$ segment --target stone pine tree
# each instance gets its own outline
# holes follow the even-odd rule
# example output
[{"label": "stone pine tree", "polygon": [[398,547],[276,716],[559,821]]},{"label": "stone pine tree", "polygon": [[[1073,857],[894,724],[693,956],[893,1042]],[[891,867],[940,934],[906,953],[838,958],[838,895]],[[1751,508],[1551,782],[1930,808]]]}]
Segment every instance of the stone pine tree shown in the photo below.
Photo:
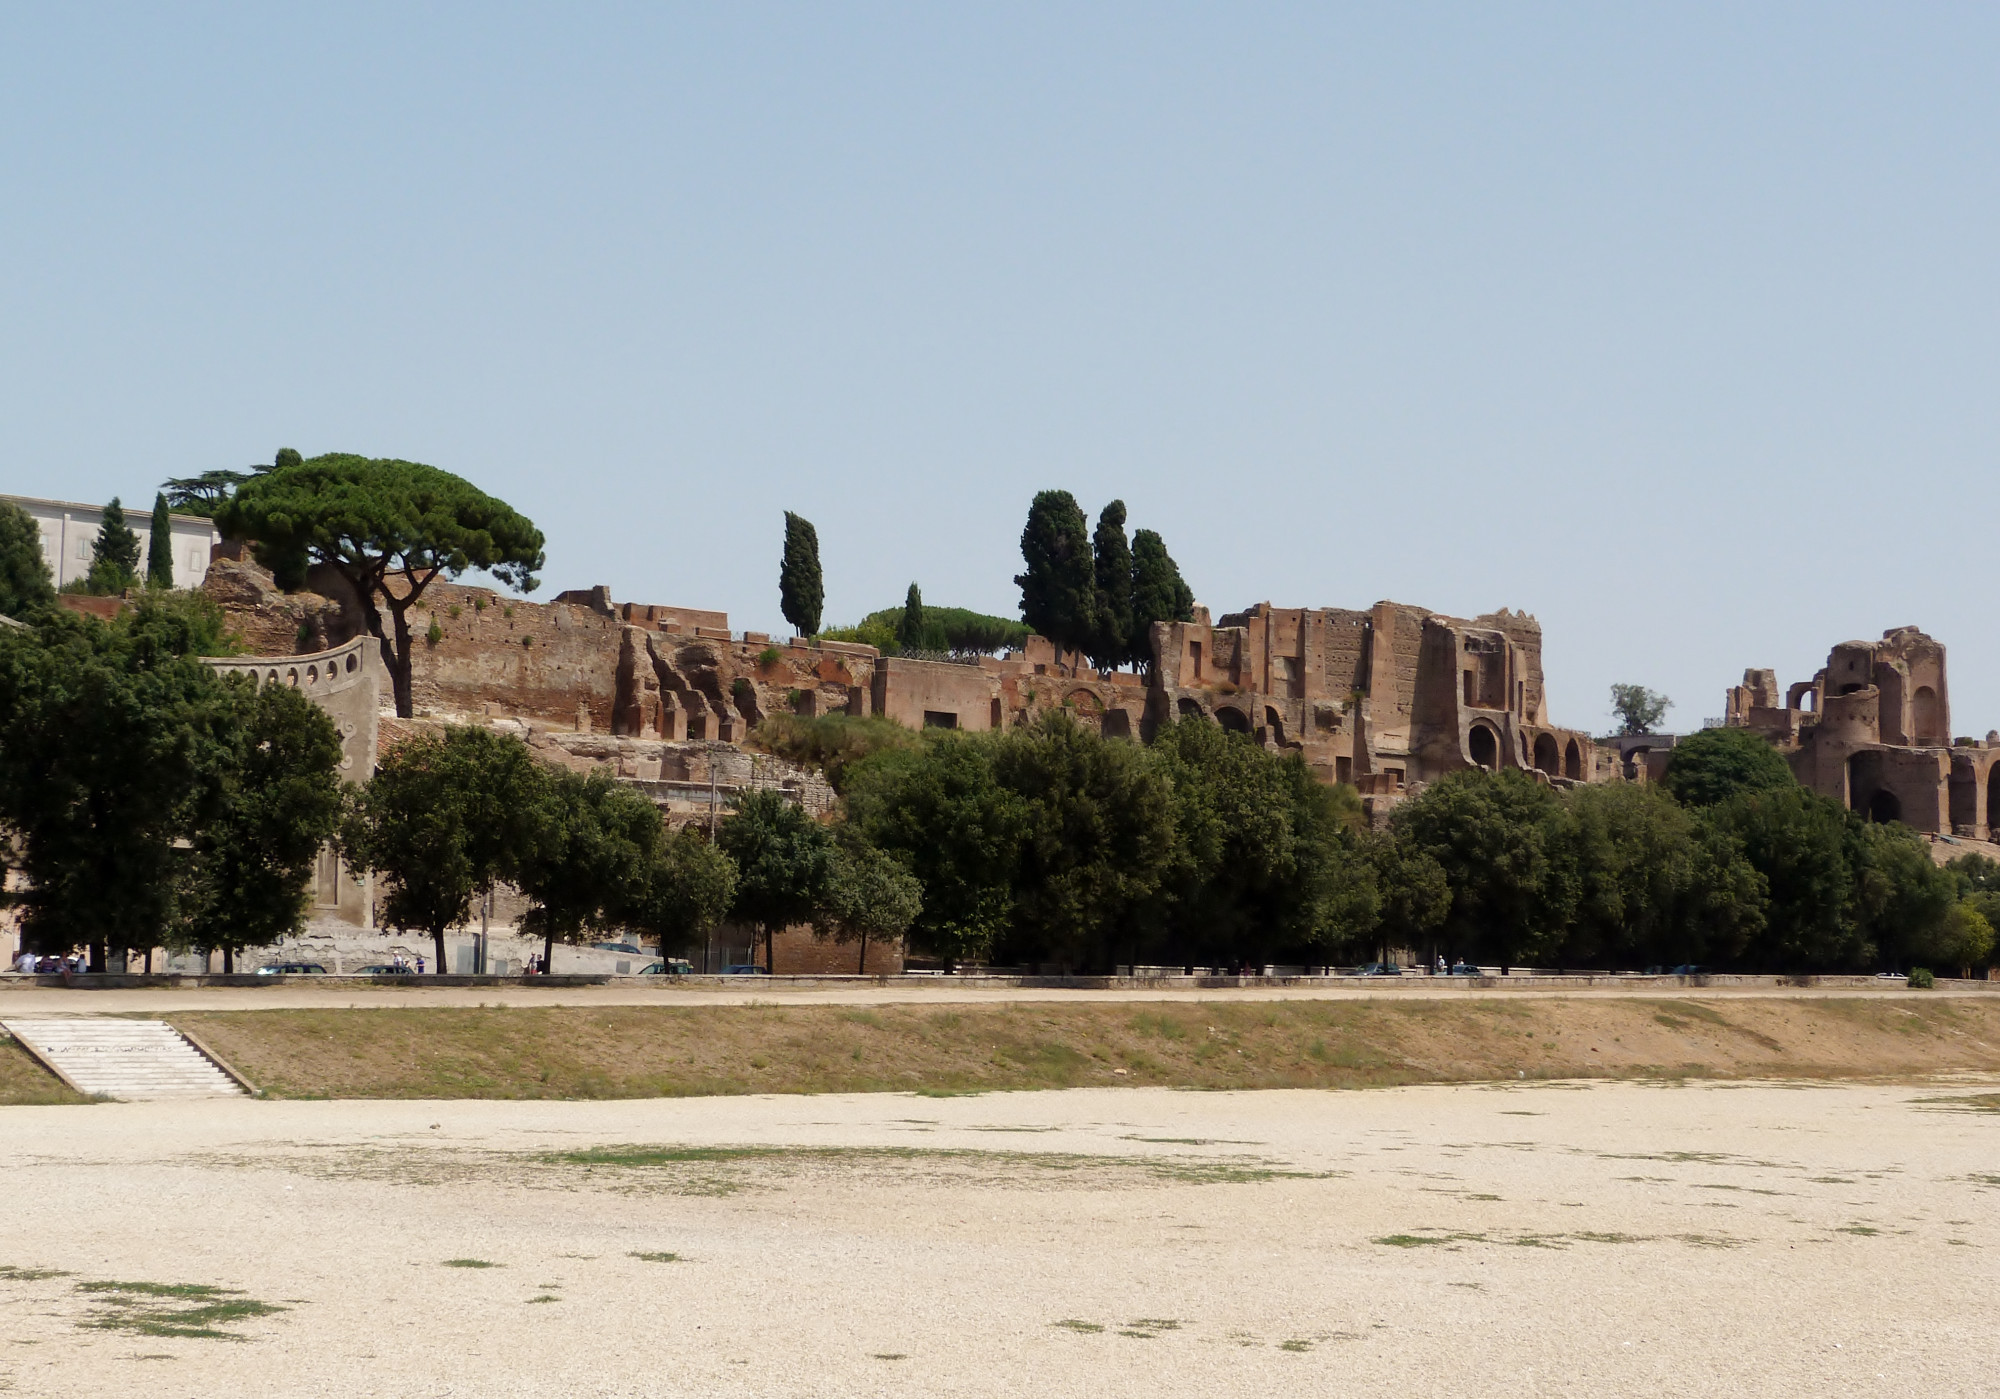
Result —
[{"label": "stone pine tree", "polygon": [[926,636],[925,615],[920,589],[915,581],[909,585],[903,610],[897,626],[897,638],[899,646],[906,654],[924,649]]},{"label": "stone pine tree", "polygon": [[780,580],[782,613],[800,635],[810,637],[819,632],[824,599],[823,579],[815,527],[809,521],[788,510],[785,514],[785,534]]},{"label": "stone pine tree", "polygon": [[1096,580],[1087,519],[1073,496],[1067,491],[1042,491],[1035,496],[1021,540],[1026,569],[1013,580],[1022,588],[1022,620],[1063,650],[1080,650],[1092,644],[1096,623]]},{"label": "stone pine tree", "polygon": [[137,581],[140,552],[136,533],[128,526],[119,497],[113,497],[104,509],[99,533],[94,543],[92,563],[87,580],[90,592],[101,595],[121,592]]},{"label": "stone pine tree", "polygon": [[1114,500],[1102,510],[1093,539],[1096,621],[1093,638],[1087,649],[1098,670],[1115,670],[1132,658],[1133,606],[1133,557],[1125,534],[1126,508],[1122,500]]},{"label": "stone pine tree", "polygon": [[0,614],[18,620],[34,615],[54,601],[55,591],[47,561],[44,555],[40,529],[33,517],[20,507],[9,502],[0,502]]},{"label": "stone pine tree", "polygon": [[170,589],[173,585],[171,520],[166,495],[158,492],[152,511],[150,533],[147,550],[147,567],[146,580],[149,587]]},{"label": "stone pine tree", "polygon": [[1152,661],[1151,633],[1154,622],[1192,621],[1194,598],[1158,532],[1143,529],[1136,532],[1132,541],[1133,593],[1131,626],[1129,647],[1132,656],[1150,669]]},{"label": "stone pine tree", "polygon": [[255,541],[261,559],[281,578],[304,578],[306,563],[319,562],[338,572],[355,591],[367,631],[378,640],[391,679],[397,716],[407,718],[413,713],[411,613],[435,578],[478,568],[525,592],[539,585],[534,573],[544,563],[543,535],[526,517],[454,474],[420,463],[336,453],[303,460],[283,452],[274,468],[243,483],[215,517],[226,537]]}]

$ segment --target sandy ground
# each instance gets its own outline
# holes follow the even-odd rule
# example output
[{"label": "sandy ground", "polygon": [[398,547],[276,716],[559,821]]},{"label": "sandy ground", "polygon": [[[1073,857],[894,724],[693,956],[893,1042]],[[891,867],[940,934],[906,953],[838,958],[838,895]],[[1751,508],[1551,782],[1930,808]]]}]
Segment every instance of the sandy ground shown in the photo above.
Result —
[{"label": "sandy ground", "polygon": [[[1938,1087],[1594,1084],[1226,1094],[1131,1089],[930,1098],[884,1095],[568,1103],[270,1102],[0,1109],[0,1157],[10,1206],[0,1210],[0,1390],[41,1396],[154,1395],[1956,1395],[1994,1392],[2000,1245],[2000,1115],[1975,1109],[1992,1083]],[[219,1285],[287,1310],[214,1327],[237,1340],[90,1328],[119,1312],[92,1284],[110,1281]]]},{"label": "sandy ground", "polygon": [[1087,989],[1060,987],[987,987],[962,985],[945,978],[917,985],[796,988],[748,977],[741,989],[680,987],[653,977],[589,987],[498,986],[469,988],[408,986],[318,987],[291,982],[263,987],[208,987],[84,990],[0,980],[0,1017],[73,1013],[157,1013],[182,1010],[316,1009],[391,1006],[438,1006],[800,1005],[991,1004],[1034,1002],[1155,1002],[1414,999],[1691,997],[1702,998],[2000,997],[2000,983],[1944,986],[1931,991],[1910,991],[1899,978],[1862,986],[1694,986],[1652,980],[1627,988],[1535,987],[1525,984],[1482,987],[1447,978],[1413,976],[1358,986],[1347,984],[1198,989],[1183,988]]}]

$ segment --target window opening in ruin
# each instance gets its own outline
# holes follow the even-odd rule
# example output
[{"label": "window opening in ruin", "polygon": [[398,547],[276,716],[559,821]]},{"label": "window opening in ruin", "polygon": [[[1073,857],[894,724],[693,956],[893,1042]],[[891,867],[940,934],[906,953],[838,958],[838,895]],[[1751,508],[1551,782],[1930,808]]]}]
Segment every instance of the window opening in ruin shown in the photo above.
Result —
[{"label": "window opening in ruin", "polygon": [[1384,776],[1388,778],[1394,790],[1400,790],[1404,785],[1405,772],[1403,768],[1397,767],[1384,768]]},{"label": "window opening in ruin", "polygon": [[1464,705],[1469,708],[1476,706],[1476,672],[1472,670],[1467,670],[1462,673],[1464,697]]},{"label": "window opening in ruin", "polygon": [[990,712],[989,716],[990,726],[994,731],[1003,728],[1003,716],[1002,701],[998,698],[993,698],[990,703]]},{"label": "window opening in ruin", "polygon": [[1203,669],[1202,644],[1198,642],[1189,642],[1189,652],[1193,677],[1198,680],[1202,677]]},{"label": "window opening in ruin", "polygon": [[1234,733],[1249,734],[1253,728],[1248,718],[1240,709],[1225,706],[1217,709],[1215,717],[1224,729]]},{"label": "window opening in ruin", "polygon": [[1274,707],[1266,706],[1265,711],[1265,723],[1274,741],[1281,747],[1285,744],[1282,716]]},{"label": "window opening in ruin", "polygon": [[1106,710],[1102,719],[1102,733],[1105,738],[1129,739],[1133,736],[1129,712],[1121,709]]},{"label": "window opening in ruin", "polygon": [[1935,692],[1930,686],[1920,686],[1915,692],[1913,699],[1914,718],[1917,744],[1940,743],[1944,741],[1937,697]]},{"label": "window opening in ruin", "polygon": [[923,716],[923,728],[957,729],[958,725],[958,715],[953,712],[925,710]]},{"label": "window opening in ruin", "polygon": [[1842,686],[1838,693],[1842,696],[1853,694],[1865,688],[1862,684],[1854,683],[1850,683]]},{"label": "window opening in ruin", "polygon": [[1583,775],[1580,748],[1576,740],[1570,740],[1567,746],[1564,759],[1564,775],[1573,780],[1581,780]]},{"label": "window opening in ruin", "polygon": [[1178,700],[1177,706],[1178,714],[1181,719],[1201,718],[1206,717],[1199,703],[1194,700],[1184,697]]},{"label": "window opening in ruin", "polygon": [[2000,781],[1995,780],[1994,771],[1989,768],[1986,783],[1986,820],[1989,834],[1995,830],[2000,830]]},{"label": "window opening in ruin", "polygon": [[1559,752],[1557,744],[1552,735],[1542,734],[1535,738],[1533,752],[1533,764],[1535,768],[1551,776],[1559,776]]},{"label": "window opening in ruin", "polygon": [[1469,749],[1471,760],[1475,765],[1490,771],[1498,770],[1498,741],[1496,733],[1485,724],[1473,726],[1469,735]]},{"label": "window opening in ruin", "polygon": [[1347,784],[1352,782],[1352,759],[1348,757],[1336,757],[1335,762],[1335,779],[1337,783]]},{"label": "window opening in ruin", "polygon": [[1900,821],[1901,817],[1900,803],[1893,793],[1885,788],[1881,788],[1872,793],[1868,800],[1866,811],[1867,819],[1872,822],[1881,823]]}]

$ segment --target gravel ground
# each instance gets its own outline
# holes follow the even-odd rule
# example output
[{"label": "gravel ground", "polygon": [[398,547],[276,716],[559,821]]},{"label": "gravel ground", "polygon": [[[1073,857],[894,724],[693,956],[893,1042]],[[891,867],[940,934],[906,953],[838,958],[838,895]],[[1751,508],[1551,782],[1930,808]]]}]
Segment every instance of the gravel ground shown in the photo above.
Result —
[{"label": "gravel ground", "polygon": [[1953,1395],[1992,1392],[2000,1155],[1993,1083],[1915,1086],[1546,1084],[1347,1092],[1187,1093],[1142,1088],[933,1098],[886,1094],[596,1102],[233,1102],[1,1108],[0,1390],[32,1395],[279,1395]]}]

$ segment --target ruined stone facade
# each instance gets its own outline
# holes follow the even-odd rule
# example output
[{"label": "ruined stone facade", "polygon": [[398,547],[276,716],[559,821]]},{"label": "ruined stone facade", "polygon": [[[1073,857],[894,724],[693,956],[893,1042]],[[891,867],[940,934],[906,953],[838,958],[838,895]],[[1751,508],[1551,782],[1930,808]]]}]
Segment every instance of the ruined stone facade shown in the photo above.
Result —
[{"label": "ruined stone facade", "polygon": [[[340,780],[352,784],[364,783],[374,771],[378,754],[379,710],[388,687],[374,639],[360,636],[330,649],[301,655],[242,656],[207,659],[206,663],[220,674],[244,674],[260,685],[285,685],[298,690],[331,718],[341,740]],[[309,917],[372,927],[372,880],[368,875],[356,876],[328,845],[320,851],[311,885]]]},{"label": "ruined stone facade", "polygon": [[1148,697],[1150,725],[1198,713],[1276,749],[1297,751],[1323,781],[1352,783],[1378,809],[1416,785],[1458,770],[1519,768],[1558,784],[1592,781],[1595,772],[1590,735],[1552,725],[1545,712],[1539,624],[1532,617],[1503,610],[1468,621],[1385,600],[1366,611],[1338,609],[1278,609],[1265,604],[1211,623],[1201,608],[1193,622],[1155,625],[1155,682]]},{"label": "ruined stone facade", "polygon": [[1887,631],[1879,642],[1851,641],[1834,646],[1824,669],[1780,693],[1773,670],[1746,670],[1743,683],[1727,691],[1725,724],[1758,732],[1783,753],[1800,783],[1876,820],[1898,820],[1917,830],[1985,840],[2000,829],[2000,792],[1989,779],[2000,756],[2000,734],[1989,733],[1984,741],[1951,738],[1945,647],[1913,626]]}]

